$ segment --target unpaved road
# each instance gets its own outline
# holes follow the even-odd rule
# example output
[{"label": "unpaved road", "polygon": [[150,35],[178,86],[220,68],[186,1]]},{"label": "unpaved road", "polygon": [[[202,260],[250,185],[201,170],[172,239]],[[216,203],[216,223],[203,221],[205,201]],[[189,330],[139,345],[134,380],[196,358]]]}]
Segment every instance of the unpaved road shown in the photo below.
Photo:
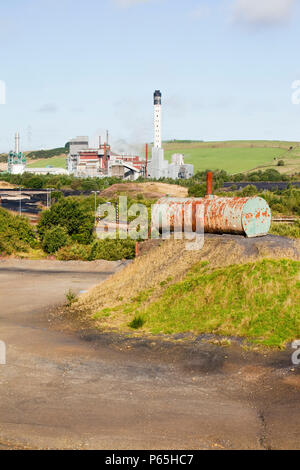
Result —
[{"label": "unpaved road", "polygon": [[70,288],[78,292],[102,280],[121,267],[120,263],[97,262],[93,263],[73,262],[7,260],[0,262],[0,339],[7,344],[7,364],[0,367],[0,449],[20,448],[133,449],[258,449],[300,448],[300,370],[291,370],[290,351],[265,355],[248,353],[239,347],[223,348],[208,343],[200,337],[195,341],[172,342],[160,339],[131,338],[88,331],[74,333],[49,326],[48,309],[64,302],[65,293]]}]

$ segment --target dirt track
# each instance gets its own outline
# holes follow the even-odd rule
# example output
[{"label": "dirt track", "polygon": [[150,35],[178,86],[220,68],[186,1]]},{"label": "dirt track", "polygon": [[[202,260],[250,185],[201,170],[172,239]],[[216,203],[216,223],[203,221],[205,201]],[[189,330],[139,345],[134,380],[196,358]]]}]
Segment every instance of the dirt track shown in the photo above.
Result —
[{"label": "dirt track", "polygon": [[119,263],[95,262],[97,263],[7,260],[0,262],[0,293],[1,299],[0,322],[0,339],[7,343],[7,366],[0,366],[0,449],[18,448],[175,449],[232,449],[299,448],[300,428],[300,369],[291,370],[290,351],[264,355],[246,352],[238,346],[230,348],[221,348],[208,343],[200,336],[196,342],[171,343],[165,340],[137,339],[85,331],[79,335],[49,328],[48,310],[63,302],[66,291],[70,288],[78,292],[100,281],[121,267]]}]

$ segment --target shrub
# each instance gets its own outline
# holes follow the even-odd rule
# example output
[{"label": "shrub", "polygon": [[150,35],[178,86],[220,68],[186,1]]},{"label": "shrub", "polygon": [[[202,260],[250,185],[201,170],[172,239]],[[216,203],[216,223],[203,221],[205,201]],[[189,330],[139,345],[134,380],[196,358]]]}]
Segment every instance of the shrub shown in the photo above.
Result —
[{"label": "shrub", "polygon": [[44,234],[42,245],[44,250],[48,253],[52,254],[54,253],[62,247],[68,244],[69,240],[69,237],[67,232],[65,228],[60,226],[56,226],[58,227],[53,227],[47,230]]},{"label": "shrub", "polygon": [[102,260],[114,261],[124,259],[133,259],[135,256],[135,241],[129,239],[123,240],[117,240],[105,239],[103,240],[97,240],[92,246],[90,255],[89,260],[104,259]]},{"label": "shrub", "polygon": [[38,227],[38,232],[42,241],[44,238],[45,232],[51,228],[59,225],[65,228],[67,232],[73,239],[80,243],[87,244],[91,243],[93,239],[94,218],[90,213],[85,211],[81,206],[79,201],[73,198],[61,198],[51,207],[51,209],[43,212]]},{"label": "shrub", "polygon": [[56,254],[57,259],[64,261],[73,260],[81,260],[85,261],[89,260],[91,251],[91,246],[87,246],[81,245],[77,243],[69,246],[65,246],[59,249]]},{"label": "shrub", "polygon": [[195,184],[190,187],[189,186],[188,195],[191,197],[204,197],[206,194],[206,184]]},{"label": "shrub", "polygon": [[133,320],[130,322],[128,326],[133,329],[138,329],[142,328],[145,322],[145,321],[142,316],[138,315],[136,316],[135,316]]},{"label": "shrub", "polygon": [[77,297],[76,295],[70,288],[66,295],[67,305],[67,306],[71,306],[75,301],[76,303]]},{"label": "shrub", "polygon": [[34,248],[37,244],[36,236],[35,233],[26,217],[14,216],[4,209],[0,208],[0,252],[2,253],[11,254],[15,252],[26,251],[30,248]]},{"label": "shrub", "polygon": [[242,197],[248,197],[255,196],[257,193],[258,192],[256,187],[253,185],[249,185],[242,189],[241,194]]}]

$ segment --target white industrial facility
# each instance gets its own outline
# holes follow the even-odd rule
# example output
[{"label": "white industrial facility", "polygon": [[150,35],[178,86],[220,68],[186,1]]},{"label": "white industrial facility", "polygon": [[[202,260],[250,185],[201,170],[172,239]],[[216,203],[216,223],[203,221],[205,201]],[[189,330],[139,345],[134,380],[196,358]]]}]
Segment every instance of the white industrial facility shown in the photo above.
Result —
[{"label": "white industrial facility", "polygon": [[155,179],[166,178],[170,178],[175,179],[182,178],[186,179],[192,177],[194,173],[194,165],[184,163],[184,156],[180,154],[174,154],[172,157],[172,163],[169,163],[164,157],[164,150],[162,147],[162,111],[161,92],[157,89],[154,93],[154,145],[152,151],[152,159],[148,167],[148,176]]}]

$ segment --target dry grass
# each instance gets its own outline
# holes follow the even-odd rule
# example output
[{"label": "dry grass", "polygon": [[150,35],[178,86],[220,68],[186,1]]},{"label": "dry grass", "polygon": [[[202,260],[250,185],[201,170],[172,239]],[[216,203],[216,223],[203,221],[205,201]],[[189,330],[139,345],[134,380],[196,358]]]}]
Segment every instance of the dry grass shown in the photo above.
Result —
[{"label": "dry grass", "polygon": [[17,186],[4,181],[0,181],[0,189],[13,189],[17,187]]},{"label": "dry grass", "polygon": [[168,195],[174,197],[188,197],[188,189],[184,187],[177,185],[163,183],[153,182],[149,182],[147,183],[122,183],[113,185],[105,190],[101,192],[101,196],[107,198],[112,198],[117,196],[122,193],[127,194],[132,197],[136,197],[138,194],[142,194],[145,198],[150,199],[156,199]]}]

